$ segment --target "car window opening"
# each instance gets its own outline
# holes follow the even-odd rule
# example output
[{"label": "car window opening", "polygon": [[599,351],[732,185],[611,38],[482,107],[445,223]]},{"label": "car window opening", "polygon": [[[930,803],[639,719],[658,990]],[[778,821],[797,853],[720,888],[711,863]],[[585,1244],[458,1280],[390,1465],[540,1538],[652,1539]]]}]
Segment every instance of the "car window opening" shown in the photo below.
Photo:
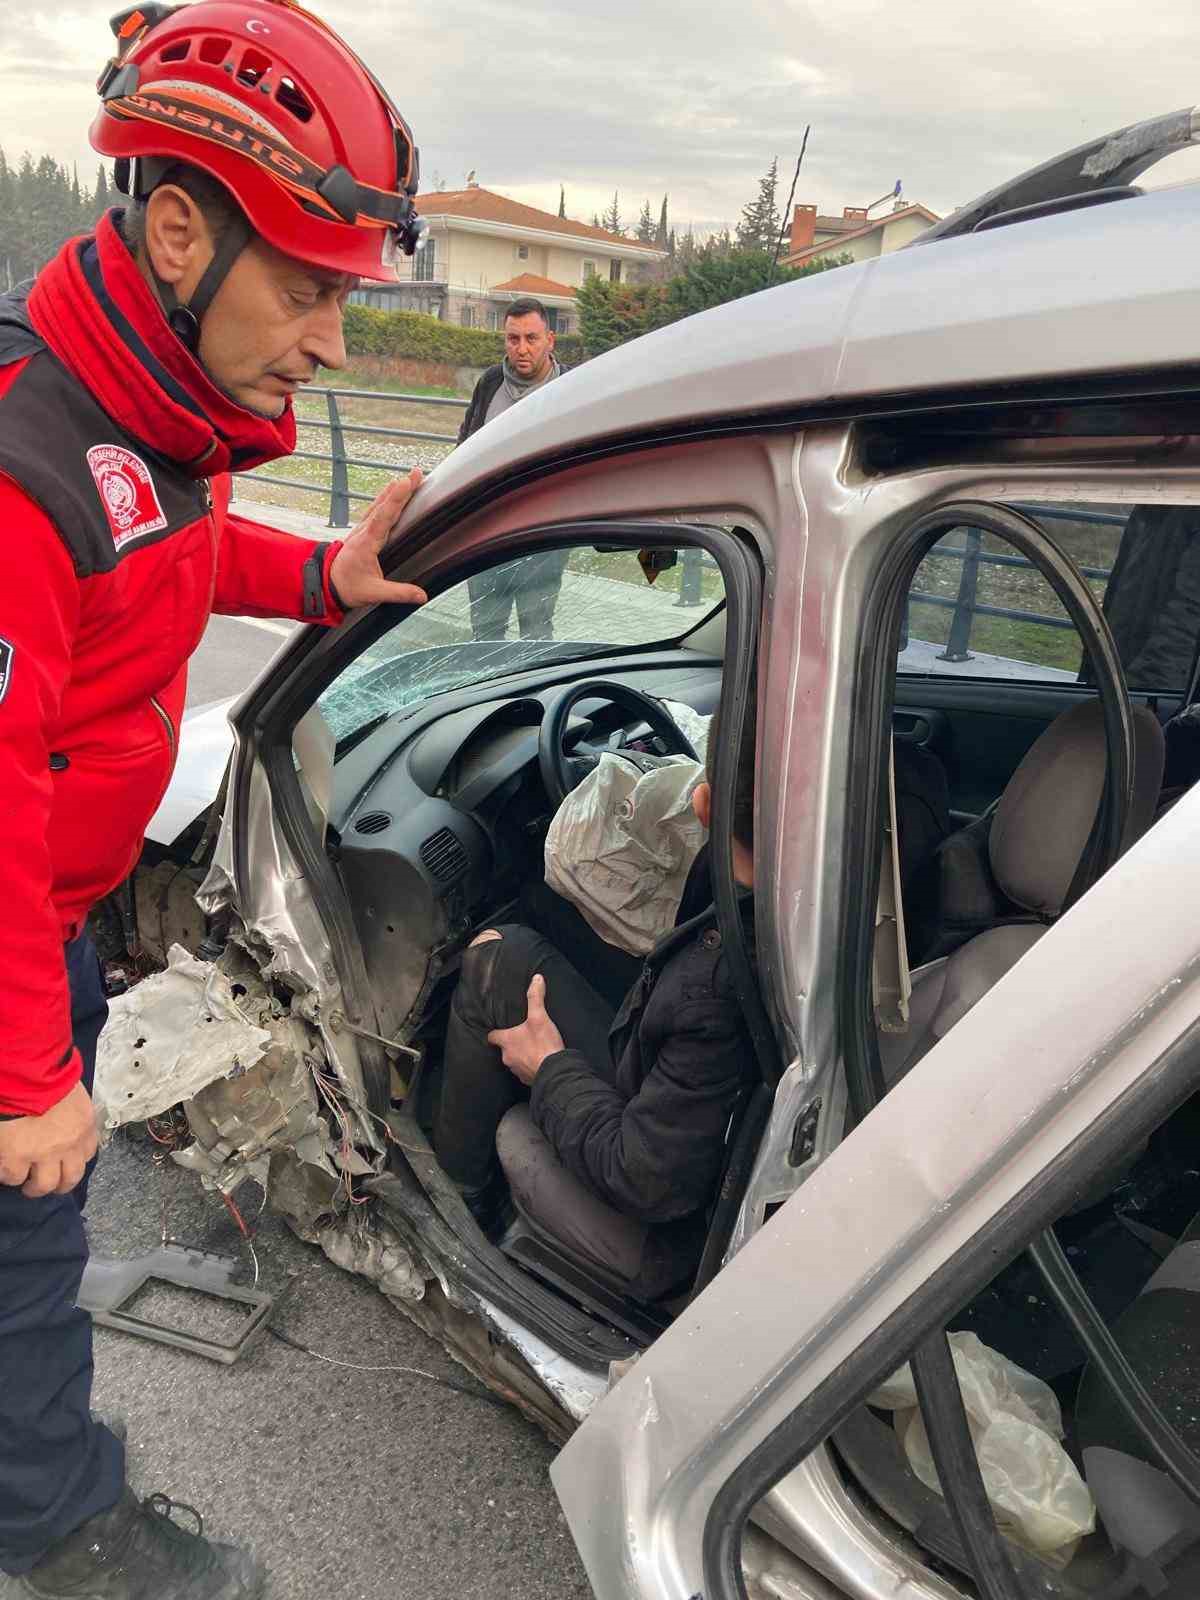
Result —
[{"label": "car window opening", "polygon": [[[885,1089],[910,1070],[1043,935],[1101,869],[1096,846],[1114,754],[1099,696],[1113,673],[1029,555],[966,519],[937,538],[897,597],[898,651],[880,733],[893,782],[860,789],[860,800],[881,817],[878,878],[898,886],[895,918],[881,887],[867,1003],[875,1010],[879,1069]],[[1151,1594],[1195,1560],[1200,1519],[1200,1438],[1183,1398],[1194,1390],[1190,1302],[1154,1292],[1154,1284],[1185,1286],[1200,1220],[1200,1183],[1193,1160],[1200,1108],[1193,1099],[1105,1173],[1056,1225],[950,1321],[956,1362],[964,1361],[972,1338],[1041,1388],[1062,1423],[1054,1484],[1039,1491],[1073,1498],[1081,1520],[1031,1541],[1032,1511],[1023,1523],[992,1501],[993,1526],[981,1530],[969,1474],[953,1476],[950,1507],[915,1474],[909,1412],[862,1408],[834,1436],[844,1471],[934,1553],[978,1580],[989,1542],[996,1569],[986,1573],[986,1593],[1116,1594]],[[1102,610],[1129,686],[1130,769],[1122,849],[1134,843],[1200,776],[1195,696],[1200,593],[1190,585],[1190,562],[1200,558],[1200,509],[1188,506],[1036,505],[1020,506],[1067,553]],[[949,1454],[961,1407],[939,1398],[923,1450]],[[1150,1552],[1133,1506],[1170,1532]],[[949,1362],[928,1357],[925,1382],[948,1381]],[[911,994],[903,1007],[904,956],[911,960]],[[895,844],[886,820],[888,792],[894,796]]]},{"label": "car window opening", "polygon": [[[316,706],[337,744],[326,847],[351,911],[382,1038],[403,1038],[422,1058],[412,1077],[403,1061],[394,1075],[391,1129],[445,1221],[476,1240],[479,1222],[507,1265],[608,1328],[612,1357],[652,1341],[688,1300],[698,1270],[716,1271],[761,1134],[764,1098],[753,1094],[759,1071],[750,1045],[735,1047],[737,1078],[709,1131],[658,1124],[654,1140],[684,1139],[668,1191],[645,1212],[622,1213],[619,1184],[589,1211],[570,1173],[557,1177],[561,1213],[549,1222],[522,1190],[522,1162],[539,1158],[538,1133],[520,1107],[502,1118],[487,1194],[472,1189],[454,1107],[447,1113],[448,1051],[462,1049],[454,998],[486,959],[501,973],[531,931],[564,953],[612,1016],[629,993],[637,1011],[673,958],[654,951],[676,922],[682,949],[708,947],[707,964],[731,959],[752,911],[722,902],[693,823],[691,790],[701,779],[717,785],[716,812],[737,825],[741,759],[719,779],[704,757],[724,678],[727,582],[714,555],[672,530],[672,546],[591,539],[506,559],[443,589],[427,607],[400,620],[320,694]],[[634,862],[629,826],[592,835],[585,813],[559,853],[560,876],[551,879],[547,836],[564,791],[615,771],[620,783],[595,790],[614,805],[635,786],[667,796],[652,826],[691,841],[651,918],[619,948],[599,895],[616,873],[649,870],[651,857]],[[755,721],[731,701],[721,714],[753,759]],[[624,1050],[613,1061],[621,1094],[637,1089]],[[656,1177],[634,1173],[626,1182],[632,1207]],[[489,928],[500,931],[505,954],[471,942]],[[743,978],[722,1004],[736,1014],[747,1001]],[[613,928],[622,933],[623,902],[610,900]],[[751,640],[750,667],[738,675],[756,695]],[[606,1052],[606,1024],[587,1049]],[[703,922],[717,892],[719,920]],[[707,992],[683,988],[680,1005]]]}]

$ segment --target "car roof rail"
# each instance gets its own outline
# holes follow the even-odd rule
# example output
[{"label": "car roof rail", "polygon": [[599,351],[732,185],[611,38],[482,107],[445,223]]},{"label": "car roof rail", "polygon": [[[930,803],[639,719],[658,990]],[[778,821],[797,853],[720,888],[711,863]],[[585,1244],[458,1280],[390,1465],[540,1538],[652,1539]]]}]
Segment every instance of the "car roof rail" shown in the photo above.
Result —
[{"label": "car roof rail", "polygon": [[1190,107],[1132,125],[1089,142],[1056,157],[1003,184],[967,204],[918,236],[907,249],[982,230],[981,225],[993,227],[1080,207],[1085,204],[1132,197],[1139,192],[1131,187],[1137,177],[1170,154],[1200,143],[1200,108]]}]

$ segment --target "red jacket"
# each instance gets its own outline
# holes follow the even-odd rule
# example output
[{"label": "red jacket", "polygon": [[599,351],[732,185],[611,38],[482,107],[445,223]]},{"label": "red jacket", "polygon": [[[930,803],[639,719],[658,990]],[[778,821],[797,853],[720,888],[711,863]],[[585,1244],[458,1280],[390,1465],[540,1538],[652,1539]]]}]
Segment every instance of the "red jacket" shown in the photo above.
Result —
[{"label": "red jacket", "polygon": [[0,301],[0,523],[6,573],[0,588],[0,756],[4,771],[0,866],[5,905],[0,939],[0,1115],[40,1114],[61,1099],[80,1077],[72,1042],[63,945],[80,931],[90,908],[129,874],[173,769],[185,697],[186,667],[212,612],[337,622],[327,571],[338,548],[293,537],[228,513],[230,470],[287,455],[296,442],[292,414],[271,423],[246,412],[218,391],[170,330],[110,216],[93,239],[74,240],[39,276],[27,301]]}]

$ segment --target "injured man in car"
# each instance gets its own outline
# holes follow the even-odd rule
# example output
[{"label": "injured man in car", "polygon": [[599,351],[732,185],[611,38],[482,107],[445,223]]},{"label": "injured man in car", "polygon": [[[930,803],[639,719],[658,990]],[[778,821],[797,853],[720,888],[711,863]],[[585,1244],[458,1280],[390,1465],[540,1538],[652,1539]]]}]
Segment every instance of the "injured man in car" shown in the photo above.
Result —
[{"label": "injured man in car", "polygon": [[[434,1140],[439,1161],[486,1232],[497,1230],[510,1193],[518,1212],[637,1299],[655,1300],[685,1286],[699,1261],[732,1115],[752,1079],[754,1058],[717,924],[706,848],[695,861],[673,930],[646,957],[639,976],[616,1011],[553,943],[529,927],[511,924],[482,932],[467,951],[451,1006]],[[752,940],[754,717],[751,711],[742,737],[733,810],[733,863],[747,939]],[[703,826],[710,822],[712,759],[721,731],[713,718],[705,780],[694,789],[693,804]]]}]

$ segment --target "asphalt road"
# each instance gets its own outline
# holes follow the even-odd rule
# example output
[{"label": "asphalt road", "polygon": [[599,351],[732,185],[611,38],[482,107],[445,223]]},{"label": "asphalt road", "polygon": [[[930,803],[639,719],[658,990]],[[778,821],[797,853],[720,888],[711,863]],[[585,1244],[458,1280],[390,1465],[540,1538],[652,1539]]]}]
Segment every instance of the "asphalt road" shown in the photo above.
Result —
[{"label": "asphalt road", "polygon": [[272,658],[293,630],[293,624],[281,621],[222,617],[211,618],[203,640],[190,665],[187,703],[189,707],[199,707],[240,694]]},{"label": "asphalt road", "polygon": [[[203,1511],[206,1529],[218,1538],[252,1542],[271,1567],[270,1600],[586,1600],[591,1593],[546,1473],[555,1449],[511,1408],[388,1368],[412,1366],[478,1390],[473,1380],[370,1285],[336,1268],[268,1213],[261,1220],[256,1242],[264,1289],[285,1293],[273,1315],[276,1325],[313,1350],[359,1366],[334,1366],[268,1337],[232,1368],[102,1328],[96,1332],[95,1406],[128,1421],[130,1479],[139,1494],[162,1491]],[[95,1254],[132,1257],[158,1246],[166,1195],[169,1232],[181,1242],[243,1259],[245,1283],[253,1274],[229,1214],[189,1174],[154,1166],[150,1146],[120,1138],[103,1154],[93,1182],[86,1219]],[[193,663],[189,703],[200,705],[238,693],[283,642],[279,627],[215,618]],[[153,1309],[161,1317],[213,1315],[177,1297]],[[0,1576],[0,1600],[16,1600],[17,1589]]]}]

